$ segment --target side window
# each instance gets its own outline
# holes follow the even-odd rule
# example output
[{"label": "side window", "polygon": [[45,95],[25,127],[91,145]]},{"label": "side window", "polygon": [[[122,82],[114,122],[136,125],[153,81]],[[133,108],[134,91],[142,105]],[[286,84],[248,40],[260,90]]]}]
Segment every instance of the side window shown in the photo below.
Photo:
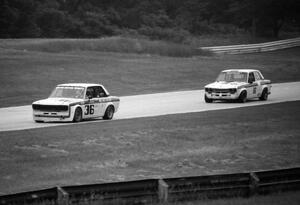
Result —
[{"label": "side window", "polygon": [[248,83],[251,83],[255,81],[255,78],[253,72],[252,72],[250,73],[249,74]]},{"label": "side window", "polygon": [[261,76],[258,72],[254,72],[255,80],[257,81],[258,80],[262,80]]},{"label": "side window", "polygon": [[100,97],[107,97],[107,95],[103,88],[102,87],[98,87],[100,88]]},{"label": "side window", "polygon": [[89,98],[94,98],[95,94],[94,88],[92,87],[88,87],[86,93],[86,98],[91,99]]},{"label": "side window", "polygon": [[260,73],[262,72],[257,72],[260,77],[261,80],[264,80],[264,78],[262,74]]},{"label": "side window", "polygon": [[98,86],[96,87],[95,88],[96,97],[98,98],[105,97],[107,97],[107,96],[104,90],[101,86]]}]

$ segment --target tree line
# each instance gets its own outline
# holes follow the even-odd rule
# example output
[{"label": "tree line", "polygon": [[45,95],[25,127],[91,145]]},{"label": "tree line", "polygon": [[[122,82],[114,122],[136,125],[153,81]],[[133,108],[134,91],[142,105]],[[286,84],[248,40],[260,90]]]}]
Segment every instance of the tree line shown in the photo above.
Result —
[{"label": "tree line", "polygon": [[242,31],[248,32],[255,36],[278,37],[281,31],[299,31],[300,23],[300,0],[0,0],[0,38],[33,38],[37,37],[48,38],[96,38],[106,36],[118,35],[126,33],[129,34],[147,36],[154,39],[166,39],[176,41],[181,41],[186,35],[197,35],[221,33],[227,34]]}]

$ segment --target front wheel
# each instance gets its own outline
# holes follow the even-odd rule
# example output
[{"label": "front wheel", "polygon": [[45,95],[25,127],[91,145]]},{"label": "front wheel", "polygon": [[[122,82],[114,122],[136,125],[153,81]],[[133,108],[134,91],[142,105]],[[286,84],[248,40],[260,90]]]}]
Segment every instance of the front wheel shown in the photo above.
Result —
[{"label": "front wheel", "polygon": [[266,89],[264,89],[262,93],[262,94],[259,99],[262,101],[266,101],[268,98],[268,90]]},{"label": "front wheel", "polygon": [[210,98],[208,98],[205,94],[204,96],[205,102],[208,103],[212,103],[214,101]]},{"label": "front wheel", "polygon": [[79,108],[76,108],[73,119],[73,122],[78,122],[82,121],[82,112],[81,108],[77,107]]},{"label": "front wheel", "polygon": [[103,117],[103,119],[107,120],[111,120],[113,118],[114,112],[114,107],[110,105],[111,106],[108,106]]},{"label": "front wheel", "polygon": [[238,102],[243,103],[245,103],[247,100],[247,92],[246,91],[242,91],[242,92],[239,97],[238,100]]}]

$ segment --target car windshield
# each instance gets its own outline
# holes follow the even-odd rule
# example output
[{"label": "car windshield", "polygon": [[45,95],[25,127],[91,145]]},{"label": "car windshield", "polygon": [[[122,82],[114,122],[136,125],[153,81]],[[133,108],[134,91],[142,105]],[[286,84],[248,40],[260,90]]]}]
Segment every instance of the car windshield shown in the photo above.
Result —
[{"label": "car windshield", "polygon": [[49,97],[52,98],[73,98],[82,99],[84,96],[84,87],[68,86],[59,86],[54,89]]},{"label": "car windshield", "polygon": [[247,74],[246,72],[230,71],[228,72],[221,72],[218,77],[216,81],[235,82],[247,82]]}]

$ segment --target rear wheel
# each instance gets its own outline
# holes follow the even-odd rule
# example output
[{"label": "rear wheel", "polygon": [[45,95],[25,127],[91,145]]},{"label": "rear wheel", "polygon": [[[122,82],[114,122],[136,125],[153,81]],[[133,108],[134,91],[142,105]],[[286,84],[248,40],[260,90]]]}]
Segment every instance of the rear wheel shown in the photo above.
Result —
[{"label": "rear wheel", "polygon": [[204,96],[205,102],[208,103],[212,103],[214,101],[210,98],[208,98],[205,94]]},{"label": "rear wheel", "polygon": [[266,101],[268,98],[268,90],[265,88],[262,93],[262,94],[259,99],[263,101]]},{"label": "rear wheel", "polygon": [[111,105],[109,106],[108,106],[103,117],[103,119],[107,120],[111,120],[113,118],[114,112],[115,111],[113,106]]},{"label": "rear wheel", "polygon": [[239,97],[238,100],[238,102],[243,103],[245,103],[247,100],[247,92],[246,91],[242,91],[242,92]]},{"label": "rear wheel", "polygon": [[76,108],[73,119],[73,122],[78,122],[82,121],[82,112],[81,108],[77,107],[79,108]]}]

